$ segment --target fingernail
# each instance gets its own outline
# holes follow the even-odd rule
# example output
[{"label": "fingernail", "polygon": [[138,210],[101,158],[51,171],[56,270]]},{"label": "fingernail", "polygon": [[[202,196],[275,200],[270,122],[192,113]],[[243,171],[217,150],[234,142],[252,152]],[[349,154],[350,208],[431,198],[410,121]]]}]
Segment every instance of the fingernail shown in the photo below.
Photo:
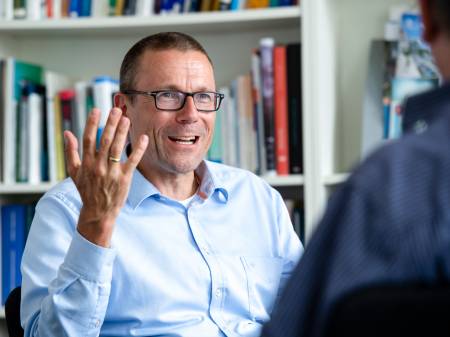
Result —
[{"label": "fingernail", "polygon": [[119,114],[120,112],[121,111],[117,108],[113,108],[111,112],[113,116],[114,115],[115,116]]}]

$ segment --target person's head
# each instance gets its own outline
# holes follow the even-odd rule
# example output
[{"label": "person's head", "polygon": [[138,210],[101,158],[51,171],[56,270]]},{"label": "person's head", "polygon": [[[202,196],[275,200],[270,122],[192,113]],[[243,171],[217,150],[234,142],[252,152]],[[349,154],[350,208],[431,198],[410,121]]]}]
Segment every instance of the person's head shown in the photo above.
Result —
[{"label": "person's head", "polygon": [[[203,47],[193,38],[185,34],[172,32],[152,35],[137,42],[125,55],[120,72],[120,92],[115,98],[115,103],[131,121],[130,132],[130,139],[132,146],[141,134],[147,134],[149,138],[149,145],[139,167],[146,173],[158,176],[190,173],[198,166],[204,157],[212,141],[216,112],[207,110],[215,110],[221,99],[217,96],[208,92],[216,92],[212,62]],[[201,93],[194,96],[184,96],[179,93]],[[135,91],[152,92],[150,96]]]},{"label": "person's head", "polygon": [[450,80],[450,4],[450,0],[420,0],[421,13],[424,25],[424,40],[430,44],[438,67],[439,68],[444,79]]}]

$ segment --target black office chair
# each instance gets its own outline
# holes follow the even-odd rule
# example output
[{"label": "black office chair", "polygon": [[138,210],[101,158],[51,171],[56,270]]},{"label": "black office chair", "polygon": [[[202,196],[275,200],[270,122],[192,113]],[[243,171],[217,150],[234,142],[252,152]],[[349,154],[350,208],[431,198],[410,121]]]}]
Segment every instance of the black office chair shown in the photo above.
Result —
[{"label": "black office chair", "polygon": [[9,337],[24,337],[24,331],[21,326],[20,321],[20,313],[21,291],[21,287],[19,286],[12,290],[8,296],[5,305],[5,314],[7,326]]},{"label": "black office chair", "polygon": [[361,289],[347,295],[337,302],[329,317],[325,337],[381,337],[393,336],[398,337],[402,336],[411,337],[419,336],[423,337],[442,336],[450,336],[450,285],[444,285],[436,287],[430,287],[419,285],[412,286],[383,286]]}]

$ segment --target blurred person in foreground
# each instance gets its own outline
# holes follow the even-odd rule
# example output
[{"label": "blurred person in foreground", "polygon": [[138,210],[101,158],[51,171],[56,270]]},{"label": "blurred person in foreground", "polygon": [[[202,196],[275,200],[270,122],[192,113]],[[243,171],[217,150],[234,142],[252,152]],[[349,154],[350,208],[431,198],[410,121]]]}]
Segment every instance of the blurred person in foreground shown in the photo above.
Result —
[{"label": "blurred person in foreground", "polygon": [[419,0],[424,28],[423,38],[430,46],[444,82],[439,89],[413,97],[405,108],[405,114],[424,115],[429,122],[428,127],[419,134],[409,133],[399,140],[383,147],[373,154],[359,166],[345,183],[332,195],[323,218],[306,248],[305,252],[273,313],[271,320],[264,328],[262,337],[280,337],[323,336],[331,309],[346,293],[376,284],[399,285],[406,283],[427,284],[431,285],[450,282],[450,47],[450,0]]}]

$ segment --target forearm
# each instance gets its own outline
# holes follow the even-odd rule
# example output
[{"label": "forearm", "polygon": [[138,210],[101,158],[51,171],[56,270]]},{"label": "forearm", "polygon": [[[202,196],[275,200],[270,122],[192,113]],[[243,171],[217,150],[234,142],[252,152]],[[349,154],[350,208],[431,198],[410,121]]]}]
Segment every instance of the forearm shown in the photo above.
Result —
[{"label": "forearm", "polygon": [[[32,304],[28,307],[23,307],[23,317],[26,337],[81,336],[98,336],[105,317],[110,292],[114,252],[103,249],[89,243],[77,233],[73,240],[63,263],[59,268],[55,279],[46,287],[39,287],[39,275],[32,275],[23,279],[23,295],[24,303]],[[31,307],[35,307],[34,312],[30,312]],[[39,303],[39,306],[33,306],[32,303]]]}]

